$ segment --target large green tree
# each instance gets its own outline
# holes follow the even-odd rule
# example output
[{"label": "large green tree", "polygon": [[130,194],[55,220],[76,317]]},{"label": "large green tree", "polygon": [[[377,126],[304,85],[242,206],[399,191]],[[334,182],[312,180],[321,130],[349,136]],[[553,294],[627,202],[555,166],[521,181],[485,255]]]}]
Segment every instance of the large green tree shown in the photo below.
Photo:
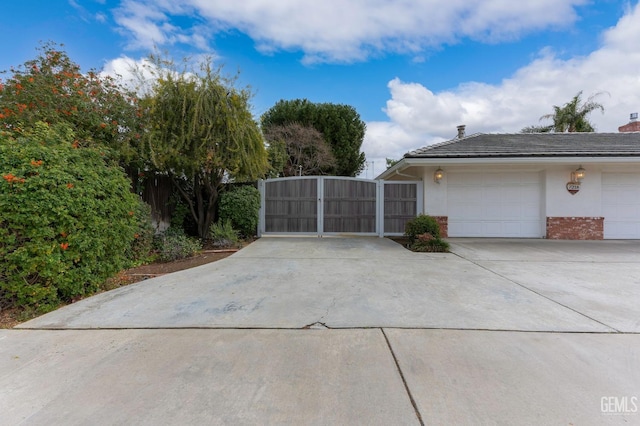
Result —
[{"label": "large green tree", "polygon": [[226,179],[252,180],[264,175],[268,168],[267,155],[260,130],[250,111],[250,94],[249,90],[234,88],[234,81],[223,77],[219,70],[212,69],[209,59],[203,60],[197,70],[178,69],[171,61],[151,57],[155,82],[148,97],[143,100],[147,122],[147,130],[144,135],[146,156],[157,170],[168,175],[188,206],[191,214],[197,225],[199,236],[205,237],[215,217],[216,202],[223,183]]},{"label": "large green tree", "polygon": [[68,125],[76,136],[75,144],[79,146],[107,146],[114,149],[125,162],[135,161],[137,157],[137,147],[140,137],[140,112],[138,108],[136,95],[123,87],[116,78],[101,75],[94,70],[83,73],[78,65],[69,58],[62,46],[50,42],[41,45],[38,49],[39,53],[37,57],[18,67],[5,72],[9,76],[0,81],[0,125],[3,130],[17,134],[39,122],[44,122],[51,125],[62,123]]},{"label": "large green tree", "polygon": [[529,126],[522,129],[521,133],[556,132],[594,132],[595,129],[592,123],[588,120],[587,116],[592,112],[599,109],[604,113],[604,108],[602,104],[598,103],[594,99],[603,93],[597,93],[591,96],[583,103],[581,98],[582,96],[582,91],[580,91],[568,102],[561,107],[554,105],[553,108],[554,112],[549,114],[543,115],[540,120],[547,120],[551,119],[554,123],[544,126]]},{"label": "large green tree", "polygon": [[286,125],[296,123],[303,126],[311,126],[323,135],[326,142],[330,145],[333,155],[336,159],[335,166],[326,168],[322,171],[327,174],[346,176],[355,176],[363,170],[365,163],[365,154],[360,150],[364,137],[366,126],[355,109],[349,105],[326,103],[313,103],[305,99],[298,99],[294,100],[281,100],[263,114],[261,118],[261,123],[264,133],[268,132],[270,127]]}]

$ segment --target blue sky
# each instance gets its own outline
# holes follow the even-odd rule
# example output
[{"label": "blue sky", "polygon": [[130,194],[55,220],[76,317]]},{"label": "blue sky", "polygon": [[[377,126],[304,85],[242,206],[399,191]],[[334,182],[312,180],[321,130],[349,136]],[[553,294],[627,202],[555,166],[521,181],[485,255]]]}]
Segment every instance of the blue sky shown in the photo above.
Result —
[{"label": "blue sky", "polygon": [[594,113],[591,117],[598,131],[613,132],[628,121],[629,113],[640,111],[640,9],[637,1],[538,0],[527,2],[496,0],[323,0],[132,0],[24,0],[3,2],[0,17],[0,33],[4,35],[0,69],[8,69],[34,57],[40,40],[63,43],[69,56],[85,70],[94,68],[127,76],[128,64],[142,60],[155,45],[175,56],[210,54],[230,73],[240,70],[240,82],[254,88],[254,114],[258,116],[280,99],[306,98],[315,102],[345,103],[354,106],[368,126],[363,148],[369,163],[363,176],[372,177],[383,171],[384,157],[400,158],[407,151],[454,137],[459,124],[467,124],[467,132],[516,132],[529,124],[538,124],[538,119],[583,89],[585,96],[605,92],[597,98],[605,107],[605,114]]}]

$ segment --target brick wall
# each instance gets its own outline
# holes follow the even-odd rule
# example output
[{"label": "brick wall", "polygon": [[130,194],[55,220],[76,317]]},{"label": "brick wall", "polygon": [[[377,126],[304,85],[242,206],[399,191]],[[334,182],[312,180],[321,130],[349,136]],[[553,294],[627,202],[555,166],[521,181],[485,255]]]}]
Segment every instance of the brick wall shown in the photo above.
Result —
[{"label": "brick wall", "polygon": [[448,216],[432,216],[437,222],[440,227],[440,229],[441,237],[445,238],[448,237]]},{"label": "brick wall", "polygon": [[547,217],[546,222],[546,239],[581,240],[602,240],[604,232],[604,217]]},{"label": "brick wall", "polygon": [[634,121],[618,128],[619,132],[640,132],[640,121]]}]

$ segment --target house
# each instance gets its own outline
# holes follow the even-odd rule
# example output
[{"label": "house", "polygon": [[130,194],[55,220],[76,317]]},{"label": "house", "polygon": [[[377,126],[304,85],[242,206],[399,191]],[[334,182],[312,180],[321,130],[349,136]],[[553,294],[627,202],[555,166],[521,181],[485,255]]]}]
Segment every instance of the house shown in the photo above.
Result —
[{"label": "house", "polygon": [[479,134],[465,135],[463,126],[459,126],[456,139],[410,151],[401,160],[378,177],[383,180],[423,180],[423,211],[437,219],[445,236],[454,237],[500,237],[596,240],[605,239],[640,239],[640,132],[602,133],[563,133]]}]

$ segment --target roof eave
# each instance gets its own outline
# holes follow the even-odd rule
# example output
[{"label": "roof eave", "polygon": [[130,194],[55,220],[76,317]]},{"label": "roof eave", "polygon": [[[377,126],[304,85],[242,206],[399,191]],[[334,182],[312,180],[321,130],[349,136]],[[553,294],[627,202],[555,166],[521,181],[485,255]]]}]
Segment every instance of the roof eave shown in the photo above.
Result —
[{"label": "roof eave", "polygon": [[[391,177],[399,175],[402,176],[404,170],[412,166],[418,166],[428,164],[428,162],[420,161],[415,161],[420,159],[404,157],[391,167],[386,170],[375,178],[377,180],[386,180]],[[416,176],[416,179],[421,180],[420,176]]]},{"label": "roof eave", "polygon": [[605,162],[612,163],[640,163],[640,155],[579,155],[538,156],[459,156],[455,157],[447,156],[420,157],[404,158],[405,168],[414,165],[427,165],[467,163],[480,164],[503,163],[510,162],[518,164],[535,163],[565,163],[569,161],[573,162],[592,163],[601,163]]}]

